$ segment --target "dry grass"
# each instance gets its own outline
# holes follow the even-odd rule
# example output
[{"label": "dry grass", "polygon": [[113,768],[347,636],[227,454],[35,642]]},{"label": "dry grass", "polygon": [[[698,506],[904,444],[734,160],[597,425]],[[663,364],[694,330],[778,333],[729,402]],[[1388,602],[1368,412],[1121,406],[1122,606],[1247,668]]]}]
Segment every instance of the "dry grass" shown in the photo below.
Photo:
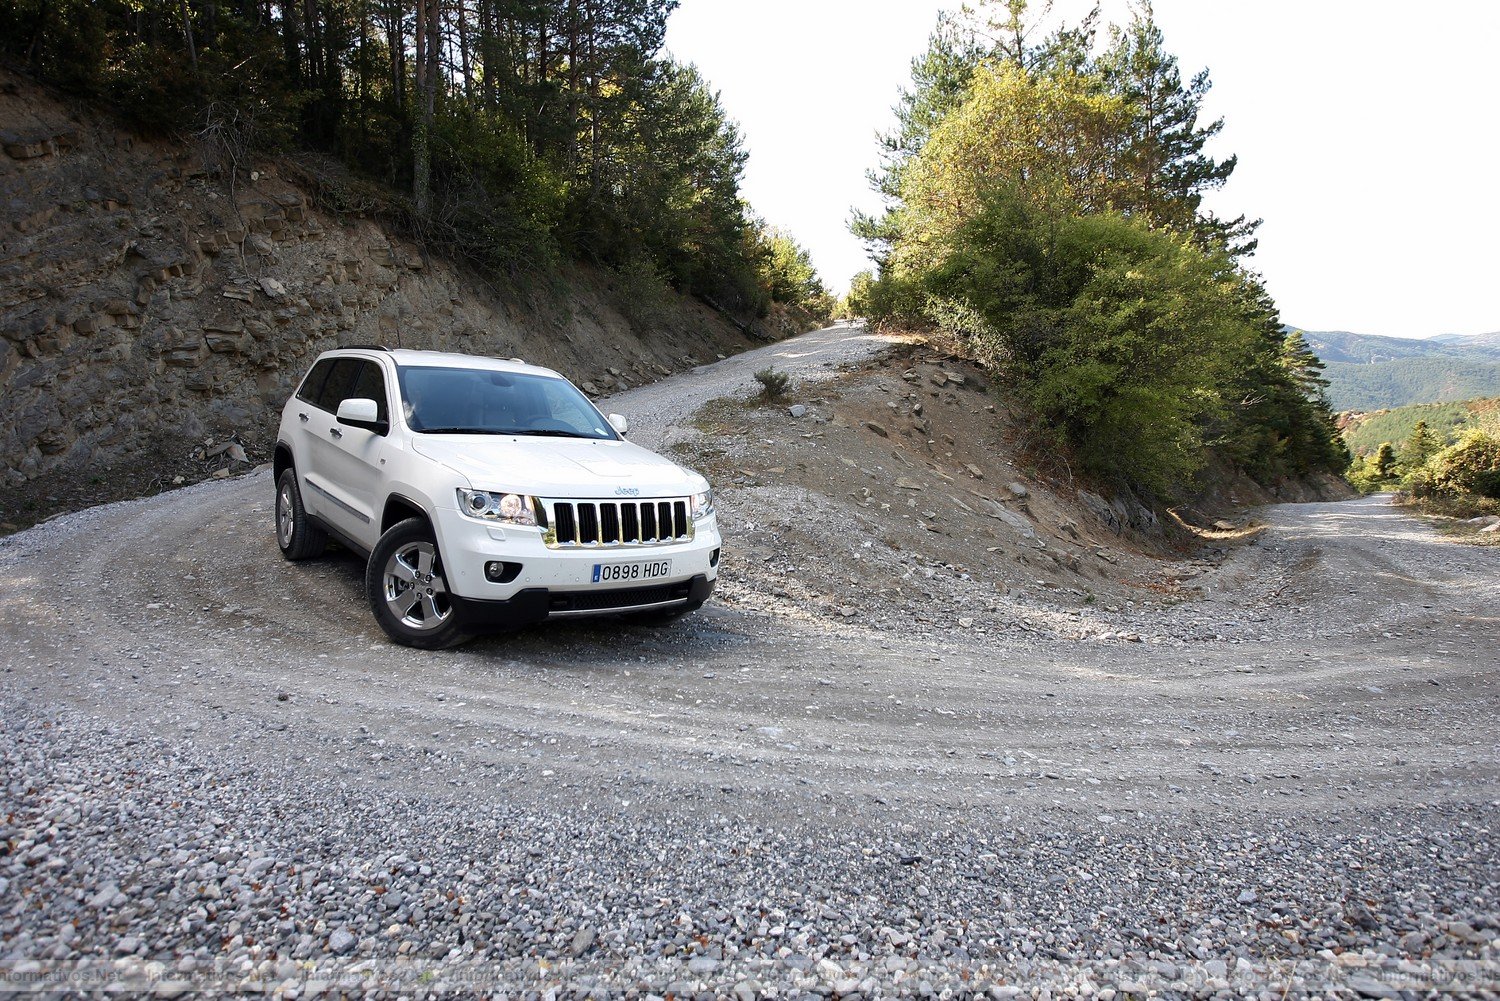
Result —
[{"label": "dry grass", "polygon": [[1167,513],[1173,524],[1183,532],[1205,544],[1213,544],[1229,546],[1245,545],[1263,535],[1267,528],[1266,524],[1252,519],[1244,524],[1224,527],[1229,522],[1216,522],[1207,526],[1198,525],[1185,519],[1179,509],[1168,509]]},{"label": "dry grass", "polygon": [[1413,498],[1408,495],[1398,495],[1396,501],[1401,506],[1425,519],[1446,537],[1456,542],[1483,547],[1500,546],[1500,531],[1492,532],[1481,531],[1486,526],[1470,524],[1469,519],[1500,514],[1500,500],[1480,497],[1452,498]]}]

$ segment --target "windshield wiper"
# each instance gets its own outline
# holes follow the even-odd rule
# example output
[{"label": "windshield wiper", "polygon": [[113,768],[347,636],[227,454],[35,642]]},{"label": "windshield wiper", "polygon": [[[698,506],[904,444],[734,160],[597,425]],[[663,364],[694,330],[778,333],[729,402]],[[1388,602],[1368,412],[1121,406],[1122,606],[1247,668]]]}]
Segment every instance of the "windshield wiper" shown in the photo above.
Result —
[{"label": "windshield wiper", "polygon": [[473,427],[456,426],[452,427],[420,428],[418,433],[429,434],[464,434],[487,435],[502,435],[515,433],[501,430]]},{"label": "windshield wiper", "polygon": [[557,429],[503,429],[459,426],[449,427],[423,428],[418,433],[431,434],[465,434],[503,436],[530,436],[581,438],[587,439],[593,436],[576,432]]}]

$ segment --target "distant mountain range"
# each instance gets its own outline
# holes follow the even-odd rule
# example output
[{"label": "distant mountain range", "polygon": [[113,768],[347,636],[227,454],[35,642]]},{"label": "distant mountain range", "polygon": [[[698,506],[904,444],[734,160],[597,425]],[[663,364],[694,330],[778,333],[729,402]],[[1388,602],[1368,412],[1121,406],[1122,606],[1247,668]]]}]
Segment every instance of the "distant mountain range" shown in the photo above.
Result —
[{"label": "distant mountain range", "polygon": [[1302,331],[1305,339],[1326,365],[1330,401],[1335,411],[1387,409],[1421,403],[1447,402],[1500,395],[1500,331],[1473,335],[1443,335],[1426,339],[1404,338],[1360,334],[1344,331]]},{"label": "distant mountain range", "polygon": [[1438,335],[1429,340],[1449,345],[1496,349],[1500,349],[1500,331],[1473,335],[1449,334]]}]

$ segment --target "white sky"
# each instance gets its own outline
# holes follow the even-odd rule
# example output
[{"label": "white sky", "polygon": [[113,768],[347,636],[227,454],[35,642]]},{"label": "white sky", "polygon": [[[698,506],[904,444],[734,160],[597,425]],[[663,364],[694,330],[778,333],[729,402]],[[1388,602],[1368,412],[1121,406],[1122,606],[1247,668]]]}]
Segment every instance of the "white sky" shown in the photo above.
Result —
[{"label": "white sky", "polygon": [[[1156,19],[1186,78],[1206,65],[1214,85],[1206,104],[1207,116],[1226,119],[1215,155],[1239,154],[1239,166],[1226,188],[1208,202],[1221,215],[1263,217],[1259,250],[1250,263],[1264,274],[1288,324],[1401,336],[1500,331],[1500,3],[1446,0],[1417,4],[1372,0],[1155,0]],[[871,265],[846,227],[851,207],[879,208],[863,174],[877,163],[874,134],[893,123],[890,109],[909,77],[909,61],[923,50],[939,9],[957,7],[956,0],[683,0],[669,22],[667,48],[678,60],[695,63],[741,126],[750,155],[743,193],[766,221],[789,229],[810,252],[826,284],[842,292],[853,273]],[[1085,0],[1056,0],[1055,14],[1073,22],[1089,7]],[[1103,0],[1103,21],[1128,21],[1127,0]]]}]

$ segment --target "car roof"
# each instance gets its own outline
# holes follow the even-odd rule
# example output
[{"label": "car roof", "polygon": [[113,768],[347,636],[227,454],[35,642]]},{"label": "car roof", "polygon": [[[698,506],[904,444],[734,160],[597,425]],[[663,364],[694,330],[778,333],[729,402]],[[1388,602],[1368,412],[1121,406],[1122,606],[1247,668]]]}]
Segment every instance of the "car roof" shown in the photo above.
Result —
[{"label": "car roof", "polygon": [[502,359],[481,355],[413,349],[361,348],[335,349],[338,354],[359,352],[362,356],[383,355],[390,358],[399,368],[416,367],[441,367],[524,373],[555,378],[564,378],[561,374],[551,369],[526,363],[518,359]]}]

